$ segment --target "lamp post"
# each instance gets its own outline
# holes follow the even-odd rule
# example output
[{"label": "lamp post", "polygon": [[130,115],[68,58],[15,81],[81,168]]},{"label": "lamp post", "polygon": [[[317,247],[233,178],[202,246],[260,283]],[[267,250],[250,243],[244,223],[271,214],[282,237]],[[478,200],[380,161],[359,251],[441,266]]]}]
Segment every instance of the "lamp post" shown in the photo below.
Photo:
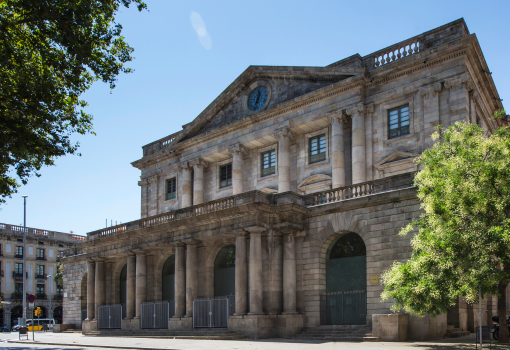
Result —
[{"label": "lamp post", "polygon": [[51,297],[50,291],[53,291],[53,286],[52,275],[48,275],[47,277],[49,278],[49,285],[50,287],[48,291],[49,301],[49,306],[50,310],[49,315],[50,323],[53,315],[52,306],[52,300],[51,302],[52,295]]},{"label": "lamp post", "polygon": [[24,218],[23,241],[23,267],[22,271],[23,285],[23,293],[22,297],[23,305],[23,313],[22,326],[26,326],[27,309],[26,292],[27,294],[26,277],[26,203],[27,195],[23,195],[24,201]]}]

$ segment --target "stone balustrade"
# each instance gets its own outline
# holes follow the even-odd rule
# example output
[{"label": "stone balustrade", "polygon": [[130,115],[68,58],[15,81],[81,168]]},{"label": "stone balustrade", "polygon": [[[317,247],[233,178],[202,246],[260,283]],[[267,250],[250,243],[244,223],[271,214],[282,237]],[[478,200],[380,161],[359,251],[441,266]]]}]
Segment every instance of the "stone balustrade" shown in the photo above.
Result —
[{"label": "stone balustrade", "polygon": [[405,57],[420,52],[420,44],[419,39],[415,38],[409,41],[392,46],[383,50],[377,52],[371,55],[372,58],[371,67],[378,67],[389,63]]},{"label": "stone balustrade", "polygon": [[142,147],[143,149],[143,156],[148,156],[155,153],[160,150],[169,147],[177,138],[177,137],[181,132],[180,130],[179,132],[169,135],[161,139],[146,145]]},{"label": "stone balustrade", "polygon": [[27,234],[30,237],[44,236],[46,238],[62,240],[75,241],[85,241],[87,237],[74,234],[65,233],[54,231],[50,231],[36,228],[26,227],[26,229],[22,226],[5,224],[1,223],[0,226],[0,233],[6,233],[23,236],[24,229]]}]

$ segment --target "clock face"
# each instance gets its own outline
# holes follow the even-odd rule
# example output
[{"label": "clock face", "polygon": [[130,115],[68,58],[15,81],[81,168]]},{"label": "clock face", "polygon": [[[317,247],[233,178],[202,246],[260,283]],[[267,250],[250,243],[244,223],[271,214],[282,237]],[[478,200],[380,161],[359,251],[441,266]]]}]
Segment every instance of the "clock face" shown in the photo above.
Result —
[{"label": "clock face", "polygon": [[267,88],[263,86],[260,86],[253,90],[248,99],[248,108],[252,111],[258,111],[264,106],[267,101],[268,96],[268,92]]}]

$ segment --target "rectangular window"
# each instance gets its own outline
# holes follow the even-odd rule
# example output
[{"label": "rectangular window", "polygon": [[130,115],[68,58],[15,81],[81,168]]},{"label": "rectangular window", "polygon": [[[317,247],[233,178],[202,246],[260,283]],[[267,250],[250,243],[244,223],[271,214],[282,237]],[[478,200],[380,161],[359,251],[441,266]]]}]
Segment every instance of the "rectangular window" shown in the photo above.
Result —
[{"label": "rectangular window", "polygon": [[56,294],[61,295],[63,294],[63,287],[61,285],[57,285],[56,288]]},{"label": "rectangular window", "polygon": [[16,282],[15,285],[15,293],[23,293],[23,283],[20,283]]},{"label": "rectangular window", "polygon": [[45,285],[43,284],[37,284],[36,290],[36,294],[44,294],[45,292]]},{"label": "rectangular window", "polygon": [[23,263],[15,263],[14,266],[14,272],[17,274],[22,274],[23,272]]},{"label": "rectangular window", "polygon": [[309,138],[309,164],[310,164],[322,161],[326,159],[326,138],[325,134],[324,134]]},{"label": "rectangular window", "polygon": [[44,256],[44,249],[42,249],[38,248],[37,250],[36,257],[39,258],[44,258],[45,254]]},{"label": "rectangular window", "polygon": [[226,187],[232,185],[232,163],[231,163],[220,166],[220,188]]},{"label": "rectangular window", "polygon": [[392,109],[388,111],[388,138],[390,139],[398,137],[403,135],[410,134],[409,111],[409,105],[405,105]]},{"label": "rectangular window", "polygon": [[36,274],[38,276],[43,276],[45,275],[44,270],[45,270],[45,266],[43,265],[37,265]]},{"label": "rectangular window", "polygon": [[261,176],[263,177],[268,175],[275,174],[276,157],[276,153],[275,150],[271,150],[261,154],[261,162],[262,166],[261,171]]},{"label": "rectangular window", "polygon": [[175,177],[167,180],[166,181],[166,200],[171,200],[176,198],[176,179]]},{"label": "rectangular window", "polygon": [[15,255],[17,256],[21,256],[22,258],[23,254],[23,247],[19,246],[16,246]]}]

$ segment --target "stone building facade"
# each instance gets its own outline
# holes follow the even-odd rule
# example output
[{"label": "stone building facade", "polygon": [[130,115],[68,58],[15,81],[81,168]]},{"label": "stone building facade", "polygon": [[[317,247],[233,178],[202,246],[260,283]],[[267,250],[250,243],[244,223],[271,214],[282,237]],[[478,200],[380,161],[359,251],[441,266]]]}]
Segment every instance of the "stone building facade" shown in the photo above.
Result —
[{"label": "stone building facade", "polygon": [[[53,277],[57,272],[57,263],[61,261],[64,251],[75,248],[76,244],[85,240],[83,236],[27,227],[26,257],[27,265],[26,271],[27,293],[36,295],[35,307],[40,307],[43,311],[43,318],[50,317],[55,318],[57,322],[62,323],[63,311],[62,307],[63,287],[55,282]],[[0,223],[0,290],[3,302],[0,311],[0,326],[5,325],[10,328],[17,324],[18,318],[22,317],[23,265],[23,227],[19,226]]]},{"label": "stone building facade", "polygon": [[[304,327],[317,327],[323,324],[371,324],[376,314],[389,314],[391,302],[381,303],[381,275],[393,262],[410,258],[410,237],[398,237],[399,230],[421,213],[413,183],[413,174],[417,169],[413,159],[433,144],[431,136],[436,126],[465,121],[481,124],[489,133],[499,125],[489,117],[502,106],[475,34],[469,34],[465,21],[461,19],[363,57],[357,54],[324,67],[292,67],[250,66],[194,120],[178,132],[143,147],[143,157],[131,164],[141,170],[141,219],[90,233],[76,255],[65,258],[65,323],[81,324],[80,310],[87,309],[87,318],[82,325],[85,332],[97,330],[98,306],[122,304],[126,313],[121,323],[122,330],[139,329],[143,324],[144,303],[170,300],[172,308],[167,327],[171,330],[191,329],[199,323],[198,301],[227,298],[229,303],[228,328],[255,338],[294,335]],[[468,318],[461,305],[449,315],[432,318],[409,318],[409,336],[415,339],[442,338],[448,322]]]}]

